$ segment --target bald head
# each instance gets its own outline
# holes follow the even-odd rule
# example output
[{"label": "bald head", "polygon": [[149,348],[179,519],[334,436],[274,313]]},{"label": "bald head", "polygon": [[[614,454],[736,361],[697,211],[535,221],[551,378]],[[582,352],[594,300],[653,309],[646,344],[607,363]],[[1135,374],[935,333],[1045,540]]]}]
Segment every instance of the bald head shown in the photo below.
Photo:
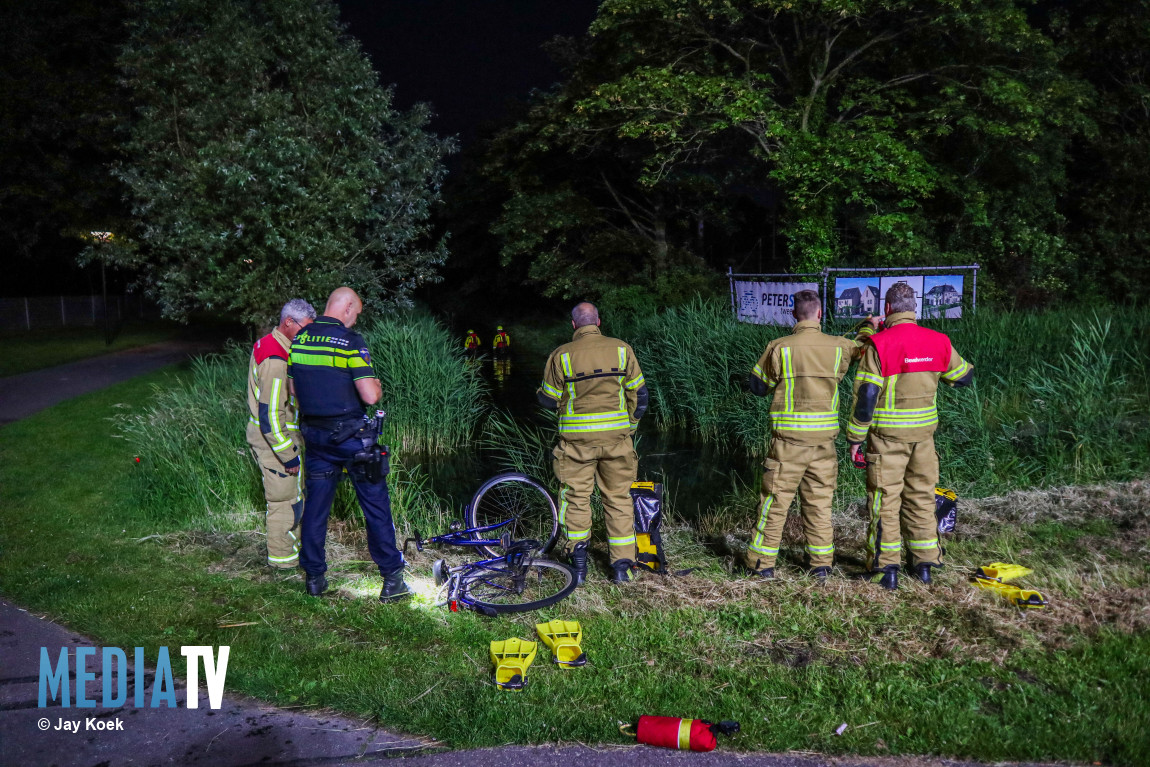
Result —
[{"label": "bald head", "polygon": [[597,309],[593,304],[587,302],[583,302],[574,307],[571,314],[572,318],[572,322],[575,329],[589,325],[599,325],[600,320]]},{"label": "bald head", "polygon": [[329,297],[325,306],[324,315],[340,320],[347,328],[354,325],[363,307],[362,301],[354,290],[346,286],[337,288]]}]

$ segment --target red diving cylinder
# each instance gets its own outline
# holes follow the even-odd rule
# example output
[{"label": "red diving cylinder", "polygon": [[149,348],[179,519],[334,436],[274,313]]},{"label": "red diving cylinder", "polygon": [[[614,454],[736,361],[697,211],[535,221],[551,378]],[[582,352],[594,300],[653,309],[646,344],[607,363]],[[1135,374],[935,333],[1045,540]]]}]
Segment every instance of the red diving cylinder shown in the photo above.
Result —
[{"label": "red diving cylinder", "polygon": [[680,750],[689,750],[699,752],[708,752],[716,749],[717,743],[714,727],[711,722],[704,720],[644,715],[639,718],[636,733],[638,742],[654,746]]}]

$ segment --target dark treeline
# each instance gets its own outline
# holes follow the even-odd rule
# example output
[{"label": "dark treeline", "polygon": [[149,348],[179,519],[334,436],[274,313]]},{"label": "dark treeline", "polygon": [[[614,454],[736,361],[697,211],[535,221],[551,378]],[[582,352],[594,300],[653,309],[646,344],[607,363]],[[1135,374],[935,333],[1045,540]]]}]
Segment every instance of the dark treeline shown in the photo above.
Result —
[{"label": "dark treeline", "polygon": [[[268,281],[251,270],[266,260],[296,254],[327,284],[347,278],[329,270],[334,252],[354,251],[365,287],[403,296],[417,285],[436,307],[495,303],[525,311],[550,299],[592,298],[618,308],[675,305],[695,295],[725,292],[724,271],[817,271],[824,267],[981,263],[980,297],[1002,306],[1042,306],[1085,299],[1134,300],[1149,277],[1146,222],[1150,217],[1150,2],[1110,0],[605,0],[586,35],[552,40],[547,49],[564,74],[559,84],[530,96],[458,159],[440,204],[435,199],[440,160],[450,147],[424,132],[427,110],[397,113],[378,77],[362,67],[354,42],[340,38],[331,3],[291,3],[272,14],[257,0],[231,5],[234,35],[206,22],[222,5],[211,0],[88,3],[47,0],[1,11],[0,244],[15,273],[62,275],[61,258],[73,261],[89,231],[117,231],[130,249],[114,262],[154,283],[179,273],[179,284],[151,287],[248,316],[264,311],[248,295]],[[394,216],[372,194],[393,174],[398,200],[417,189],[423,202],[393,234],[385,229]],[[179,161],[186,178],[239,178],[234,194],[216,194],[206,182],[180,194]],[[291,213],[290,201],[334,201],[346,217]],[[307,157],[328,157],[334,146],[344,167],[310,171]],[[286,35],[323,47],[322,56],[288,43]],[[159,10],[179,14],[180,24],[154,22]],[[271,282],[286,289],[297,280],[278,270]],[[147,35],[188,44],[160,50]],[[196,248],[188,249],[187,220],[196,221]],[[262,201],[282,198],[281,212],[270,213]],[[203,132],[177,133],[190,118]],[[421,223],[435,210],[436,232]],[[265,187],[244,186],[245,172]],[[321,68],[336,56],[348,66]],[[228,52],[210,47],[230,38]],[[233,233],[222,251],[215,239]]]},{"label": "dark treeline", "polygon": [[483,275],[498,274],[504,292],[519,285],[562,299],[590,297],[621,308],[676,304],[696,292],[725,291],[724,271],[817,271],[826,266],[881,266],[982,263],[981,296],[999,305],[1024,307],[1095,298],[1132,301],[1149,275],[1146,224],[1150,211],[1145,181],[1150,173],[1150,3],[1112,0],[1090,3],[983,0],[796,2],[789,0],[606,0],[586,37],[554,40],[548,50],[563,69],[564,80],[542,93],[466,153],[465,170],[450,182],[445,225],[453,232],[452,280],[462,297],[489,289]]}]

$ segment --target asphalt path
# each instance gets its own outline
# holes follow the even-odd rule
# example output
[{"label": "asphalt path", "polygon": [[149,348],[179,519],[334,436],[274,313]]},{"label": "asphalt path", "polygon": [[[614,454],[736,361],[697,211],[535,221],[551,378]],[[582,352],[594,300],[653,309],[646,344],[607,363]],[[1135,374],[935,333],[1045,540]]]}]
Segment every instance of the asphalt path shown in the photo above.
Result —
[{"label": "asphalt path", "polygon": [[0,425],[21,419],[65,400],[109,386],[186,359],[191,356],[215,348],[209,344],[180,342],[167,342],[143,346],[18,375],[0,378]]},{"label": "asphalt path", "polygon": [[[719,751],[706,754],[672,751],[648,747],[591,747],[584,744],[449,751],[433,740],[386,731],[375,724],[323,712],[278,709],[250,699],[225,694],[219,710],[209,708],[206,684],[200,674],[199,708],[187,708],[185,659],[171,647],[177,707],[102,707],[103,681],[99,651],[87,667],[92,677],[85,680],[86,699],[95,703],[93,708],[62,707],[58,698],[39,708],[41,649],[55,662],[62,648],[68,648],[72,702],[76,702],[75,648],[101,646],[96,642],[0,599],[0,766],[40,767],[140,767],[156,765],[211,765],[215,767],[333,767],[382,763],[402,756],[409,767],[521,767],[562,764],[590,767],[674,767],[690,763],[718,767],[977,767],[977,763],[921,758],[839,758],[808,754],[768,754]],[[65,400],[183,360],[206,347],[169,343],[137,348],[0,380],[0,424],[14,421]],[[144,676],[145,690],[152,691],[155,668]],[[133,683],[129,681],[128,704],[132,703]],[[123,648],[130,661],[132,648]]]}]

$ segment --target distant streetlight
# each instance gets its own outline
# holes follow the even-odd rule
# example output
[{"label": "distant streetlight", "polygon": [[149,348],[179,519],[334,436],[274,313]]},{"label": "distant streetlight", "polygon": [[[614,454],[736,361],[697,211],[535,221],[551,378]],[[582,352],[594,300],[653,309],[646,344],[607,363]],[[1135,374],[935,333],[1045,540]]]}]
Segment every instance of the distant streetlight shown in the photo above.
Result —
[{"label": "distant streetlight", "polygon": [[[100,259],[101,269],[102,291],[103,315],[105,338],[106,346],[110,346],[112,342],[112,337],[109,324],[105,261]],[[109,231],[90,231],[90,235],[96,243],[101,244],[111,243],[114,238],[114,234]]]}]

